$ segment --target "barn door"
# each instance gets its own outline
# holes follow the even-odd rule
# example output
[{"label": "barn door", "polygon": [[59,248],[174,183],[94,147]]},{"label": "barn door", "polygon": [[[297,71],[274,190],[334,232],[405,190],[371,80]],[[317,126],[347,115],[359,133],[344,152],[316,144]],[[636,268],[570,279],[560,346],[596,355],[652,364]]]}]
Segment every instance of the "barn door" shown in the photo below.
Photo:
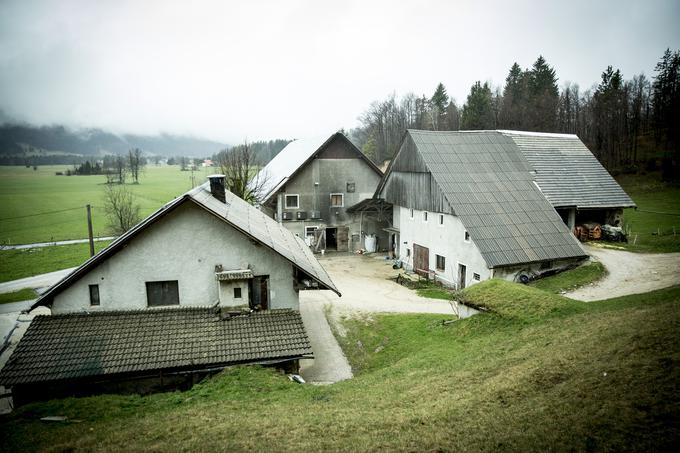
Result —
[{"label": "barn door", "polygon": [[416,244],[414,244],[414,268],[415,272],[422,275],[427,276],[429,272],[429,249]]},{"label": "barn door", "polygon": [[337,251],[347,252],[349,249],[348,241],[349,243],[349,227],[338,227],[336,236],[337,246]]}]

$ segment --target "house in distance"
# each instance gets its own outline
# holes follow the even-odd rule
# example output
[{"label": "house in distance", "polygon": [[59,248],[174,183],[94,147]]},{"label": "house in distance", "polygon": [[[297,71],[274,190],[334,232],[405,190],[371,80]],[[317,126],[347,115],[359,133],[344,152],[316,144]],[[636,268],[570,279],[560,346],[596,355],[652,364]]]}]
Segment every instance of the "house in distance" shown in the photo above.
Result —
[{"label": "house in distance", "polygon": [[261,209],[295,234],[305,239],[315,251],[323,250],[354,251],[361,248],[374,249],[377,240],[378,249],[387,248],[387,237],[383,229],[392,214],[379,212],[373,216],[353,213],[351,207],[372,197],[383,174],[374,163],[367,157],[343,134],[339,132],[327,137],[312,139],[299,139],[290,143],[259,172],[257,179],[264,182],[261,197]]},{"label": "house in distance", "polygon": [[135,226],[44,293],[31,308],[46,306],[51,309],[52,316],[36,316],[0,374],[0,384],[11,387],[15,401],[20,403],[33,398],[48,397],[123,387],[133,382],[133,388],[165,386],[176,381],[190,382],[196,377],[231,365],[248,363],[273,364],[288,370],[296,371],[299,359],[312,357],[312,352],[299,311],[299,290],[338,290],[304,241],[252,206],[225,190],[224,175],[215,175],[206,183],[173,200]]}]

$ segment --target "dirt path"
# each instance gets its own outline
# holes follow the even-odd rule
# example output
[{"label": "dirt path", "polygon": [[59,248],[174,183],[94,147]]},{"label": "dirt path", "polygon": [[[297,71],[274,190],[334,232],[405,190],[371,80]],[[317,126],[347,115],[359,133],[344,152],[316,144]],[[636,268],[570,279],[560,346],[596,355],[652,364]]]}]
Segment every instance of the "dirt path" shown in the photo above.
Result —
[{"label": "dirt path", "polygon": [[656,254],[642,254],[591,246],[585,246],[586,251],[596,260],[601,262],[607,269],[608,275],[600,281],[564,295],[573,299],[588,301],[607,299],[626,295],[643,293],[675,285],[680,284],[680,253]]}]

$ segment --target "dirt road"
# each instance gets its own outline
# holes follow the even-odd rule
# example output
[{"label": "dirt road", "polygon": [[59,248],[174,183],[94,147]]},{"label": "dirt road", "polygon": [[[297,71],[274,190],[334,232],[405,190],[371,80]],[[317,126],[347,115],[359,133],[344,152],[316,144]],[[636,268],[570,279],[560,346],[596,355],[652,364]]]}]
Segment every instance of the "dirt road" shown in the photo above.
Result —
[{"label": "dirt road", "polygon": [[642,254],[591,246],[585,246],[586,251],[596,260],[601,262],[608,271],[608,275],[599,281],[581,288],[565,295],[573,299],[588,301],[607,299],[626,295],[643,293],[675,285],[680,284],[680,253],[656,254]]}]

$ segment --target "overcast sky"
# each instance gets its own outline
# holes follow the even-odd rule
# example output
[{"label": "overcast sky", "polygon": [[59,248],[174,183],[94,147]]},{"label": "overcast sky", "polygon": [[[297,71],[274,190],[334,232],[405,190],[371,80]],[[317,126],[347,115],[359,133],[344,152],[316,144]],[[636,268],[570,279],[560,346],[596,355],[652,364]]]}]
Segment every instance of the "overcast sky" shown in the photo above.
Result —
[{"label": "overcast sky", "polygon": [[680,49],[680,1],[627,0],[609,1],[324,1],[147,1],[14,1],[0,0],[0,108],[12,117],[34,123],[107,128],[116,132],[189,134],[234,143],[247,139],[291,138],[332,133],[342,127],[351,128],[370,103],[393,92],[431,95],[440,80],[460,106],[476,79],[502,85],[513,61],[528,68],[540,53],[556,68],[561,87],[566,80],[578,83],[584,89],[593,85],[608,64],[621,69],[626,79],[642,71],[652,77],[654,66],[666,48]]}]

